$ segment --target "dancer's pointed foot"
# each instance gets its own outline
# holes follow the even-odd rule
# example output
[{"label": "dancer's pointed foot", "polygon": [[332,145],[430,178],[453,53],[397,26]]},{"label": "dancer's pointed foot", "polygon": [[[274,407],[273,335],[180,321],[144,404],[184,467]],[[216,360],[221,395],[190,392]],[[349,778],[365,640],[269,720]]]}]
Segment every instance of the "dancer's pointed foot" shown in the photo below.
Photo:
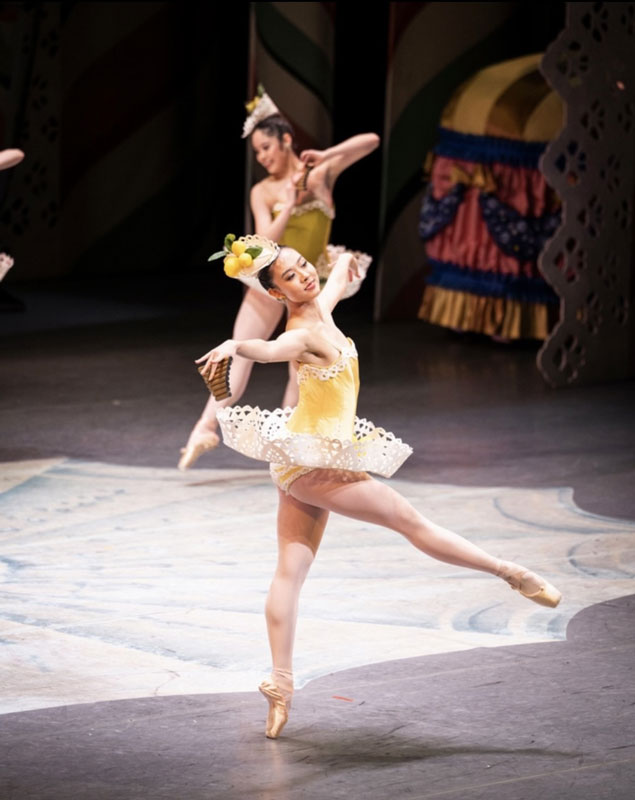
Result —
[{"label": "dancer's pointed foot", "polygon": [[259,690],[264,696],[269,704],[269,709],[266,726],[266,737],[273,739],[278,738],[284,726],[288,720],[288,716],[290,703],[288,703],[280,689],[270,680],[265,680],[258,686]]},{"label": "dancer's pointed foot", "polygon": [[266,725],[266,736],[273,739],[277,738],[287,721],[293,694],[293,674],[290,670],[274,668],[270,678],[262,682],[259,689],[269,703],[269,708]]},{"label": "dancer's pointed foot", "polygon": [[539,575],[519,565],[512,562],[501,561],[496,575],[504,580],[515,590],[532,601],[544,606],[554,608],[559,604],[562,596],[559,590]]},{"label": "dancer's pointed foot", "polygon": [[185,471],[190,468],[204,452],[214,449],[219,445],[220,441],[219,435],[214,432],[210,431],[202,434],[193,434],[185,447],[181,449],[181,457],[178,464],[178,470]]}]

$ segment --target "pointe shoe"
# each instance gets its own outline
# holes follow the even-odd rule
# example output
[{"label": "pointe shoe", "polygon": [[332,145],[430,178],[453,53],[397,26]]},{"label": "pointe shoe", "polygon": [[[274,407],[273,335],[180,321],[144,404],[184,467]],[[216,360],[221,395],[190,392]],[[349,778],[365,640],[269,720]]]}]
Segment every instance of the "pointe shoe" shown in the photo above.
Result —
[{"label": "pointe shoe", "polygon": [[213,432],[209,432],[190,439],[186,447],[181,448],[181,457],[178,464],[179,471],[185,471],[193,465],[203,453],[216,448],[220,442],[219,436]]},{"label": "pointe shoe", "polygon": [[280,690],[271,680],[265,680],[258,686],[259,690],[263,695],[269,704],[269,709],[266,726],[266,738],[277,739],[288,720],[289,704]]},{"label": "pointe shoe", "polygon": [[526,598],[543,606],[554,608],[559,604],[562,594],[558,589],[543,578],[535,573],[511,562],[502,562],[496,575],[507,582],[513,590],[517,591]]}]

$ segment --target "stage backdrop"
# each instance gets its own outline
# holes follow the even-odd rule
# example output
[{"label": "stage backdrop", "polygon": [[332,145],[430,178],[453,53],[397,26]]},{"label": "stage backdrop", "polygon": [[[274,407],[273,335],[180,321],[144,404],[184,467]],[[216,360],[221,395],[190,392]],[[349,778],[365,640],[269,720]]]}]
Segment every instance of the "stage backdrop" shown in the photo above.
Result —
[{"label": "stage backdrop", "polygon": [[538,367],[551,385],[562,386],[631,377],[635,374],[635,326],[632,309],[635,276],[633,227],[635,116],[635,3],[568,3],[567,26],[547,52],[542,65],[543,73],[566,102],[566,126],[547,150],[542,161],[542,170],[563,201],[563,223],[542,253],[539,263],[542,271],[560,297],[560,321],[538,355]]},{"label": "stage backdrop", "polygon": [[[332,144],[333,81],[334,77],[335,4],[326,2],[251,2],[250,27],[249,74],[247,94],[250,99],[254,95],[260,83],[293,126],[298,153],[307,148],[325,148]],[[253,157],[251,147],[247,146],[245,178],[245,231],[252,231],[252,223],[248,203],[250,188],[256,180],[266,176]]]},{"label": "stage backdrop", "polygon": [[377,278],[375,300],[375,318],[415,317],[424,286],[425,248],[418,235],[418,217],[423,194],[422,169],[427,154],[435,143],[441,112],[456,88],[480,69],[497,62],[545,49],[563,26],[563,4],[535,4],[511,2],[474,3],[466,2],[404,3],[390,3],[388,69],[387,73],[381,220],[383,250]]},{"label": "stage backdrop", "polygon": [[14,281],[73,273],[85,275],[146,270],[178,272],[199,261],[202,265],[225,231],[228,217],[242,221],[243,145],[240,139],[248,46],[248,5],[235,3],[230,12],[212,4],[153,2],[103,2],[6,4],[0,17],[3,147],[18,146],[27,152],[24,163],[8,174],[0,216],[1,238],[17,262],[10,275]]}]

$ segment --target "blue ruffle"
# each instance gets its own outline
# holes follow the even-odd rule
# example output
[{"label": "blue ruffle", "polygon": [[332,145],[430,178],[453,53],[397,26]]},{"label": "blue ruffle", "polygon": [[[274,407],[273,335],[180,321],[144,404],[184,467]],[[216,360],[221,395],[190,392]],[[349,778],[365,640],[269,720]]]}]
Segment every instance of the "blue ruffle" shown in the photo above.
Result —
[{"label": "blue ruffle", "polygon": [[465,185],[459,183],[454,186],[450,192],[438,200],[434,198],[431,184],[425,192],[420,212],[418,229],[420,237],[425,241],[433,237],[449,224],[453,220],[465,194]]},{"label": "blue ruffle", "polygon": [[464,268],[450,262],[429,259],[429,263],[432,268],[432,272],[426,279],[427,285],[483,296],[497,297],[524,302],[549,304],[558,302],[558,297],[542,278],[532,278],[524,276],[506,275],[490,272],[484,270]]},{"label": "blue ruffle", "polygon": [[439,139],[434,151],[437,155],[457,159],[482,163],[500,163],[512,166],[531,168],[537,168],[539,158],[545,149],[547,142],[524,142],[507,138],[460,133],[443,127],[438,127]]},{"label": "blue ruffle", "polygon": [[560,211],[544,214],[539,217],[522,216],[517,210],[502,202],[492,194],[480,194],[479,199],[481,213],[490,234],[501,251],[521,262],[528,261],[535,261],[544,247],[545,243],[554,234],[560,223]]}]

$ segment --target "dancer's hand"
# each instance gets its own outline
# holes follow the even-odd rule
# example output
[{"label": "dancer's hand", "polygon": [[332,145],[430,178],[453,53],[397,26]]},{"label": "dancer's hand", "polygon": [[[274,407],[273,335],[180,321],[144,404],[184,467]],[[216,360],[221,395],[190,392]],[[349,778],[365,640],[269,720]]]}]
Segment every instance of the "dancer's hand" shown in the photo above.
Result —
[{"label": "dancer's hand", "polygon": [[224,358],[236,355],[237,349],[237,342],[229,339],[196,360],[195,363],[200,364],[205,361],[201,374],[205,377],[212,379],[218,363]]},{"label": "dancer's hand", "polygon": [[13,258],[9,255],[1,251],[0,256],[0,282],[12,266],[13,266],[14,262]]},{"label": "dancer's hand", "polygon": [[358,263],[354,256],[350,253],[342,253],[335,262],[319,298],[322,304],[328,311],[332,311],[345,294],[351,281],[360,276]]},{"label": "dancer's hand", "polygon": [[348,276],[349,282],[362,277],[357,259],[350,253],[346,253],[341,256],[341,258],[348,258]]},{"label": "dancer's hand", "polygon": [[348,277],[348,281],[352,282],[355,278],[362,278],[357,260],[353,254],[349,252],[345,252],[340,255],[335,262],[333,269],[338,271],[345,270]]},{"label": "dancer's hand", "polygon": [[8,169],[18,164],[23,160],[25,156],[24,152],[16,148],[10,148],[8,149],[0,150],[0,170]]},{"label": "dancer's hand", "polygon": [[315,167],[324,162],[328,157],[328,150],[324,150],[306,149],[300,155],[300,160],[306,165],[313,167]]}]

